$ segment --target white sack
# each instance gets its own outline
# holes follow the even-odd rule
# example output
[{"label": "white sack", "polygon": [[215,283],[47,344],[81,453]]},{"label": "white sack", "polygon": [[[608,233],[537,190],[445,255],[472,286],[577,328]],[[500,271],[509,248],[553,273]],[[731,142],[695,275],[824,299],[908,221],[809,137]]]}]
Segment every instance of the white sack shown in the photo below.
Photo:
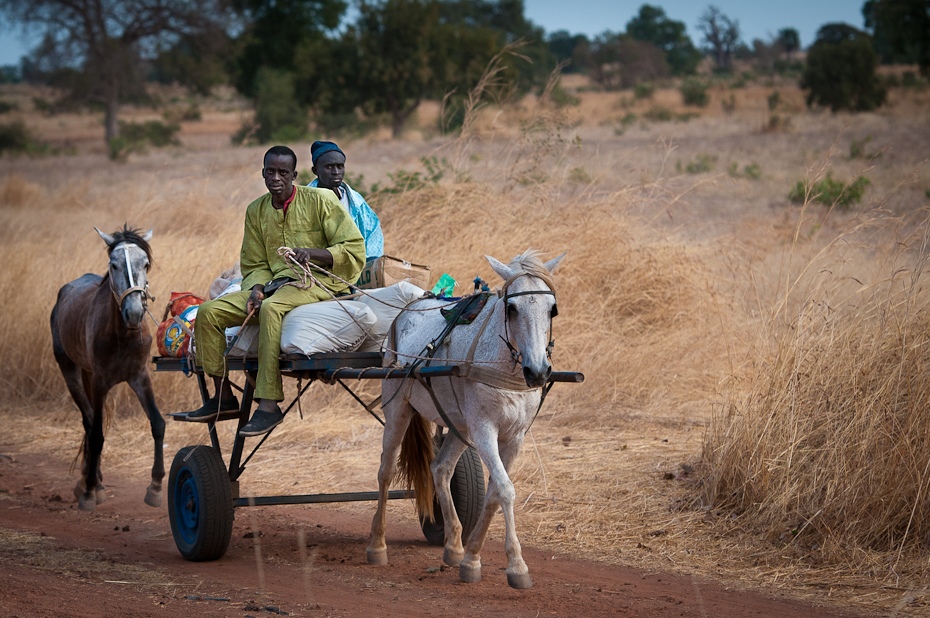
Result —
[{"label": "white sack", "polygon": [[[311,353],[355,351],[365,338],[377,318],[365,304],[353,301],[325,301],[300,306],[286,314],[282,325],[281,352],[311,355]],[[247,325],[242,331],[242,335],[230,352],[230,357],[255,356],[258,351],[259,325]],[[231,340],[239,330],[239,326],[226,329],[227,342]]]},{"label": "white sack", "polygon": [[356,300],[369,307],[377,319],[367,336],[358,349],[363,352],[380,351],[383,343],[390,330],[392,323],[404,308],[412,302],[423,297],[425,290],[409,282],[403,281],[387,287],[368,290]]}]

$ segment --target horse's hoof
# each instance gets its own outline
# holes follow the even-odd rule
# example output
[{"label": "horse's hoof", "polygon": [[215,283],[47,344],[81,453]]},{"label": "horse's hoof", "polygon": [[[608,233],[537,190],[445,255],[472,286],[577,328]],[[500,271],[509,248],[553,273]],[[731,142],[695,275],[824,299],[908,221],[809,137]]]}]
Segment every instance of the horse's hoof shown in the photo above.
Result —
[{"label": "horse's hoof", "polygon": [[94,491],[95,500],[97,505],[101,505],[107,501],[107,495],[105,489],[102,485],[98,485]]},{"label": "horse's hoof", "polygon": [[508,573],[507,576],[508,584],[511,588],[518,589],[529,589],[533,586],[529,573],[521,574],[514,574]]},{"label": "horse's hoof", "polygon": [[460,580],[466,583],[477,583],[481,581],[481,569],[480,565],[476,567],[470,567],[460,563],[459,570]]},{"label": "horse's hoof", "polygon": [[455,552],[450,550],[446,547],[443,554],[443,562],[447,565],[453,567],[459,566],[462,561],[464,557],[464,552]]},{"label": "horse's hoof", "polygon": [[372,565],[384,566],[388,564],[387,549],[374,550],[370,548],[366,549],[367,562]]},{"label": "horse's hoof", "polygon": [[146,493],[144,500],[145,504],[151,507],[160,507],[162,503],[162,494],[160,490],[154,490],[151,488],[149,488]]},{"label": "horse's hoof", "polygon": [[95,496],[89,493],[80,495],[78,499],[78,506],[79,510],[88,512],[92,512],[96,509],[97,503]]},{"label": "horse's hoof", "polygon": [[73,494],[75,498],[79,500],[85,492],[85,488],[83,484],[78,482],[73,489]]}]

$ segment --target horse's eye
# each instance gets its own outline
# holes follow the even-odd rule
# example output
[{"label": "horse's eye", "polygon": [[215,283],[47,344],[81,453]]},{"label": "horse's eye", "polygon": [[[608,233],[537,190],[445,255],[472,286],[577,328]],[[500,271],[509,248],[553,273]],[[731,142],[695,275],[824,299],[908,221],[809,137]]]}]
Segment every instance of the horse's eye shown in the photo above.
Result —
[{"label": "horse's eye", "polygon": [[514,304],[510,303],[507,306],[507,314],[508,318],[513,318],[517,316],[518,314],[518,310],[517,308]]},{"label": "horse's eye", "polygon": [[557,316],[558,314],[558,309],[557,305],[553,305],[553,306],[550,313],[550,317],[553,318]]}]

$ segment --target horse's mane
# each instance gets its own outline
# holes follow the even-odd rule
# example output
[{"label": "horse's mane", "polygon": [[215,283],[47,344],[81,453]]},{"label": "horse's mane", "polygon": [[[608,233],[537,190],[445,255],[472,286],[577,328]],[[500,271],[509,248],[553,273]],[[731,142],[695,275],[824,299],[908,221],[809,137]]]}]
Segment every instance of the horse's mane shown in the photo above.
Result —
[{"label": "horse's mane", "polygon": [[112,233],[113,242],[107,246],[108,257],[111,254],[113,249],[121,243],[125,242],[137,245],[146,253],[150,263],[153,263],[153,259],[150,245],[142,236],[138,228],[131,228],[128,224],[124,224],[123,229]]},{"label": "horse's mane", "polygon": [[510,262],[509,267],[516,272],[504,285],[504,290],[519,276],[525,274],[540,278],[554,293],[555,289],[552,273],[546,268],[544,263],[541,258],[542,252],[534,249],[528,249],[522,254],[517,256]]}]

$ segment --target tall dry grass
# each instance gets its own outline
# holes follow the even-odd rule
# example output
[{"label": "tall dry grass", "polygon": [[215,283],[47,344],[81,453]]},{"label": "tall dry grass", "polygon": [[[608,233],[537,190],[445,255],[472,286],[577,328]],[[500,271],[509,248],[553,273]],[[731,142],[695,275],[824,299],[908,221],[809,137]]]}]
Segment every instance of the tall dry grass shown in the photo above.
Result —
[{"label": "tall dry grass", "polygon": [[703,451],[705,504],[730,514],[729,525],[759,535],[792,559],[819,565],[839,565],[897,583],[918,581],[928,573],[925,557],[930,541],[930,372],[930,296],[926,284],[930,242],[930,217],[892,217],[887,211],[872,211],[849,221],[849,227],[819,247],[806,249],[798,239],[786,248],[779,269],[758,296],[758,336],[749,342],[745,362],[724,387],[722,403],[709,428]]}]

